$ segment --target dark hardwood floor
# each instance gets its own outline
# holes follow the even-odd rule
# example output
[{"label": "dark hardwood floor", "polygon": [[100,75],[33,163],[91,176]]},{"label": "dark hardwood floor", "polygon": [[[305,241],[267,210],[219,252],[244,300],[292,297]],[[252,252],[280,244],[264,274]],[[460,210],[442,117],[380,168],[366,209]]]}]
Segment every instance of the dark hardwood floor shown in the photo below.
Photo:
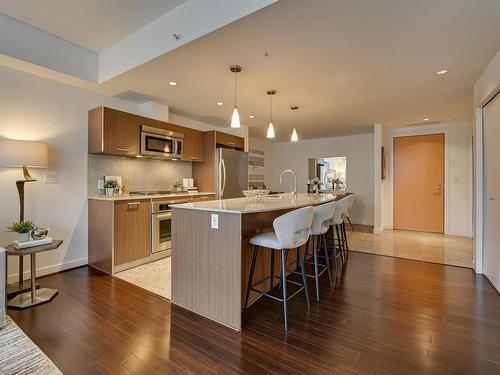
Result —
[{"label": "dark hardwood floor", "polygon": [[289,333],[282,332],[280,305],[270,300],[261,300],[247,312],[247,325],[241,335],[179,308],[137,287],[86,268],[81,268],[40,279],[41,285],[62,290],[53,302],[23,311],[9,310],[9,314],[16,322],[65,374],[231,374],[235,373],[264,374],[274,373],[311,374],[500,374],[500,297],[483,277],[476,277],[472,270],[352,252],[343,279],[334,290],[323,284],[320,304],[313,304],[307,314],[301,296],[290,301]]}]

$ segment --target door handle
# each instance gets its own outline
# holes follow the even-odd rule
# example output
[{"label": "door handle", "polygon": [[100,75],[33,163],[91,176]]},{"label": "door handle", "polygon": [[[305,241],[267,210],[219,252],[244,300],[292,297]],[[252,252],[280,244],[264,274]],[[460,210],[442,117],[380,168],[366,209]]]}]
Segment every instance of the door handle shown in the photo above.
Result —
[{"label": "door handle", "polygon": [[224,174],[222,188],[221,197],[222,199],[222,195],[223,197],[226,181],[226,172],[225,163],[223,158],[221,158],[222,169]]},{"label": "door handle", "polygon": [[436,191],[437,190],[438,193],[441,193],[442,191],[442,185],[440,184],[436,185],[433,187]]},{"label": "door handle", "polygon": [[497,199],[494,197],[490,197],[489,199],[490,201],[494,201]]}]

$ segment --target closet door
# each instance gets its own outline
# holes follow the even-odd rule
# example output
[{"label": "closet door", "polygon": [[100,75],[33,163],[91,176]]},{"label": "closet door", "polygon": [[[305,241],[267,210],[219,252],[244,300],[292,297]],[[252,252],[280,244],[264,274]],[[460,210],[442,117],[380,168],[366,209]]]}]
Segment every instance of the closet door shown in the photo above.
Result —
[{"label": "closet door", "polygon": [[483,130],[484,134],[483,141],[484,152],[483,179],[483,272],[497,290],[500,290],[500,184],[500,160],[498,148],[500,143],[500,93],[483,108]]}]

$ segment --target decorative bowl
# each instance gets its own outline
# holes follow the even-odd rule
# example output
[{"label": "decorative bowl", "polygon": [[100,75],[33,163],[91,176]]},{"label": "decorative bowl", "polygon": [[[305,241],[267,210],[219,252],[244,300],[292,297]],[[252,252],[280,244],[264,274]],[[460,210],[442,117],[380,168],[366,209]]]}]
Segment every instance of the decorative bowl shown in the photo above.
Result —
[{"label": "decorative bowl", "polygon": [[245,190],[243,191],[243,195],[248,198],[258,200],[258,199],[262,199],[270,193],[270,190],[257,189],[253,189],[251,190]]},{"label": "decorative bowl", "polygon": [[31,232],[31,237],[35,240],[39,240],[45,238],[48,234],[49,229],[47,227],[47,229],[40,227],[37,225]]}]

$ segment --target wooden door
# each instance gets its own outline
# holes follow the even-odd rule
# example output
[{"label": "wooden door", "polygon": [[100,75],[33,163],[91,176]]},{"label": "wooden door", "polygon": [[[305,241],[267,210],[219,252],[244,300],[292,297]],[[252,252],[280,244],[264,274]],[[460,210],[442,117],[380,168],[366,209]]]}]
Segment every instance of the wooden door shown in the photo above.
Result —
[{"label": "wooden door", "polygon": [[498,151],[498,145],[500,141],[500,93],[495,98],[488,103],[483,109],[483,162],[484,160],[483,170],[483,271],[486,276],[495,287],[500,291],[500,180],[500,159]]},{"label": "wooden door", "polygon": [[394,183],[393,187],[394,229],[400,229],[444,233],[444,147],[445,138],[444,134],[399,137],[394,138]]},{"label": "wooden door", "polygon": [[119,265],[150,256],[151,252],[151,205],[150,201],[116,201],[114,211],[114,266]]}]

